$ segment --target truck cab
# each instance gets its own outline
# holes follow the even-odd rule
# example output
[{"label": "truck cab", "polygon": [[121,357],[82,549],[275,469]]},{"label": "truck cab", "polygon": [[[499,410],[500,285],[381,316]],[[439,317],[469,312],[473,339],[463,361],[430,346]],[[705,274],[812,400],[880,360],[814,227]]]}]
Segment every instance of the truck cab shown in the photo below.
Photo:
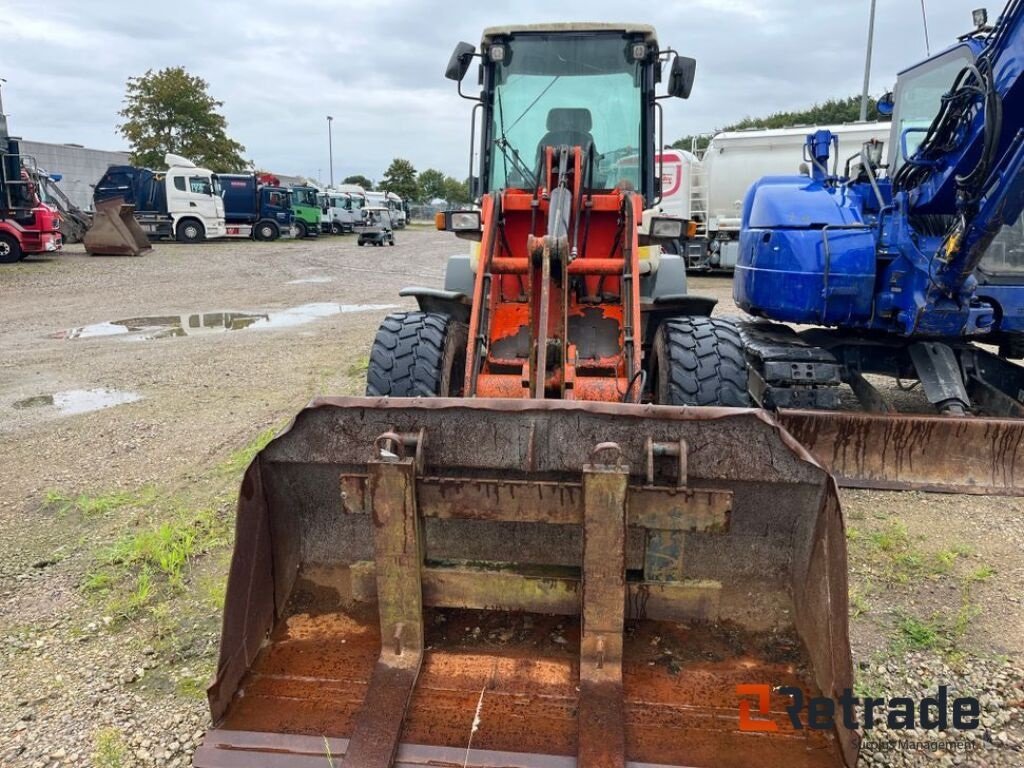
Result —
[{"label": "truck cab", "polygon": [[219,177],[226,214],[227,237],[250,238],[261,240],[275,240],[279,237],[292,237],[294,216],[291,210],[290,193],[285,189],[263,184],[252,174],[226,174]]},{"label": "truck cab", "polygon": [[348,193],[328,190],[323,194],[322,221],[322,232],[336,234],[350,233],[359,219],[359,210],[353,211],[352,198]]},{"label": "truck cab", "polygon": [[400,196],[392,192],[387,192],[385,196],[386,204],[391,212],[391,217],[394,224],[395,228],[403,228],[407,225],[408,216],[407,205]]},{"label": "truck cab", "polygon": [[167,154],[165,160],[169,167],[166,173],[166,191],[167,211],[171,218],[174,237],[180,242],[192,243],[222,237],[226,234],[225,212],[220,182],[218,176],[208,169],[198,167],[190,161],[177,155]]},{"label": "truck cab", "polygon": [[32,254],[54,252],[61,249],[60,217],[56,210],[42,201],[38,188],[25,168],[18,140],[6,136],[4,118],[0,114],[0,264],[17,262]]},{"label": "truck cab", "polygon": [[198,167],[190,161],[177,155],[168,154],[164,157],[169,169],[162,172],[131,166],[110,166],[95,188],[94,203],[120,196],[127,203],[135,206],[135,218],[150,239],[173,238],[184,243],[194,243],[226,236],[225,209],[219,177],[210,170]]},{"label": "truck cab", "polygon": [[319,236],[321,225],[321,218],[322,214],[318,191],[313,187],[301,185],[293,185],[290,189],[292,199],[291,203],[294,216],[295,236],[299,238]]}]

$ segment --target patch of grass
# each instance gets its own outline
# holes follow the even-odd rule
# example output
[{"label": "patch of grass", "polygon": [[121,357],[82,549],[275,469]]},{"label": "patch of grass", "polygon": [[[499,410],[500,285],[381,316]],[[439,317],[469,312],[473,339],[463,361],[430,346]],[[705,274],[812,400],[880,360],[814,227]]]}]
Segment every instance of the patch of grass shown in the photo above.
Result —
[{"label": "patch of grass", "polygon": [[909,546],[909,537],[906,526],[902,523],[897,521],[891,521],[882,530],[871,532],[868,537],[869,543],[881,552],[890,553],[905,551]]},{"label": "patch of grass", "polygon": [[996,572],[989,564],[982,564],[969,573],[965,578],[968,582],[980,583],[989,580]]},{"label": "patch of grass", "polygon": [[94,739],[93,765],[97,768],[123,768],[127,766],[128,750],[120,731],[114,728],[104,728],[96,732]]},{"label": "patch of grass", "polygon": [[139,489],[130,491],[115,491],[94,495],[84,494],[70,495],[55,489],[47,490],[44,495],[44,508],[53,511],[60,517],[75,511],[87,518],[106,516],[124,508],[149,508],[157,499],[156,487],[147,485]]},{"label": "patch of grass", "polygon": [[869,605],[864,595],[861,594],[859,590],[852,588],[849,593],[850,615],[855,618],[869,612]]},{"label": "patch of grass", "polygon": [[191,560],[215,547],[226,543],[228,535],[228,524],[216,510],[205,509],[177,514],[174,519],[160,523],[154,528],[146,529],[126,536],[117,541],[107,553],[106,564],[110,566],[130,567],[137,566],[146,570],[151,569],[165,576],[173,587],[182,587],[184,580],[185,570]]},{"label": "patch of grass", "polygon": [[206,682],[203,678],[196,676],[184,676],[177,681],[176,687],[176,691],[179,696],[186,698],[203,700],[206,696]]},{"label": "patch of grass", "polygon": [[106,570],[93,570],[88,573],[81,586],[82,590],[87,592],[104,594],[108,593],[115,584],[115,580],[112,574]]},{"label": "patch of grass", "polygon": [[242,475],[253,459],[274,437],[278,431],[278,427],[269,427],[260,433],[245,446],[233,452],[221,466],[222,473],[227,475],[238,476]]},{"label": "patch of grass", "polygon": [[914,617],[904,617],[896,627],[902,644],[910,648],[920,650],[933,650],[943,645],[943,634],[942,629],[934,619],[923,621]]},{"label": "patch of grass", "polygon": [[347,372],[348,376],[355,378],[364,378],[367,372],[369,364],[369,356],[365,355],[359,358],[348,367]]}]

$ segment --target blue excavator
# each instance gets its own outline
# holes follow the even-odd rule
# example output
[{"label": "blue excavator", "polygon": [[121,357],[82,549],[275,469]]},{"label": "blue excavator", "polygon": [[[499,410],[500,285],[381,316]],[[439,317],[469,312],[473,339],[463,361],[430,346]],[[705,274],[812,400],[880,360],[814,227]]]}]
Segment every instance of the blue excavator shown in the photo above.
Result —
[{"label": "blue excavator", "polygon": [[[1024,487],[1024,368],[1012,361],[1024,358],[1024,172],[1024,0],[1011,0],[997,21],[989,26],[986,11],[975,11],[975,29],[947,50],[900,73],[893,93],[881,98],[879,110],[893,118],[886,159],[881,141],[845,149],[828,130],[808,135],[801,175],[763,178],[752,186],[745,199],[733,298],[756,322],[705,318],[665,329],[664,348],[693,360],[693,381],[679,381],[677,402],[690,405],[757,405],[776,410],[792,433],[850,485],[1020,494]],[[918,387],[923,399],[878,386],[865,375],[893,377],[901,388]]]}]

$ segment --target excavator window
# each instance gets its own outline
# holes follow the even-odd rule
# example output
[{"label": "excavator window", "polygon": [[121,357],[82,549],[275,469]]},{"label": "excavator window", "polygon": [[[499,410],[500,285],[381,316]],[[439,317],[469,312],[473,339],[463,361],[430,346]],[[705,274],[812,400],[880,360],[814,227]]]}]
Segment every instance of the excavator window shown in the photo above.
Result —
[{"label": "excavator window", "polygon": [[[533,186],[544,147],[564,144],[582,147],[585,152],[593,143],[595,154],[595,188],[609,188],[623,181],[640,188],[640,166],[635,159],[641,145],[642,64],[629,55],[630,48],[621,35],[548,36],[537,34],[514,36],[507,44],[510,52],[495,66],[492,133],[494,150],[490,165],[490,189]],[[623,158],[632,158],[632,162],[622,163]]]},{"label": "excavator window", "polygon": [[[927,62],[903,73],[898,78],[894,97],[893,132],[890,142],[890,175],[894,174],[907,157],[912,156],[925,136],[925,130],[931,125],[940,108],[943,96],[948,93],[960,71],[974,59],[968,48],[962,47],[953,50],[944,56]],[[906,156],[901,151],[905,144]]]}]

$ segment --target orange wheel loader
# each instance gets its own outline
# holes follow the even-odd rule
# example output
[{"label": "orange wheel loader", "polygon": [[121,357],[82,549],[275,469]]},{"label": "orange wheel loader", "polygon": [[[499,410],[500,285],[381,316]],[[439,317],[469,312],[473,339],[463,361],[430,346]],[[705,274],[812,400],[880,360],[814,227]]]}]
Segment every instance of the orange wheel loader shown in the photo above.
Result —
[{"label": "orange wheel loader", "polygon": [[704,392],[743,407],[745,389],[728,362],[732,340],[709,315],[714,302],[687,295],[682,257],[661,254],[660,243],[686,237],[690,223],[661,214],[655,154],[663,64],[669,97],[688,97],[696,63],[659,46],[653,29],[644,25],[560,24],[487,29],[480,47],[459,43],[446,75],[459,82],[476,63],[482,88],[473,107],[478,207],[442,214],[438,225],[473,243],[471,255],[450,260],[444,289],[409,288],[420,309],[387,316],[372,345],[366,398],[317,399],[250,464],[242,484],[217,673],[208,693],[214,726],[193,758],[199,768],[458,766],[476,768],[854,766],[859,738],[841,717],[813,729],[793,702],[840,698],[853,684],[847,625],[847,550],[833,478],[768,415],[748,408],[678,407],[681,392]]}]

